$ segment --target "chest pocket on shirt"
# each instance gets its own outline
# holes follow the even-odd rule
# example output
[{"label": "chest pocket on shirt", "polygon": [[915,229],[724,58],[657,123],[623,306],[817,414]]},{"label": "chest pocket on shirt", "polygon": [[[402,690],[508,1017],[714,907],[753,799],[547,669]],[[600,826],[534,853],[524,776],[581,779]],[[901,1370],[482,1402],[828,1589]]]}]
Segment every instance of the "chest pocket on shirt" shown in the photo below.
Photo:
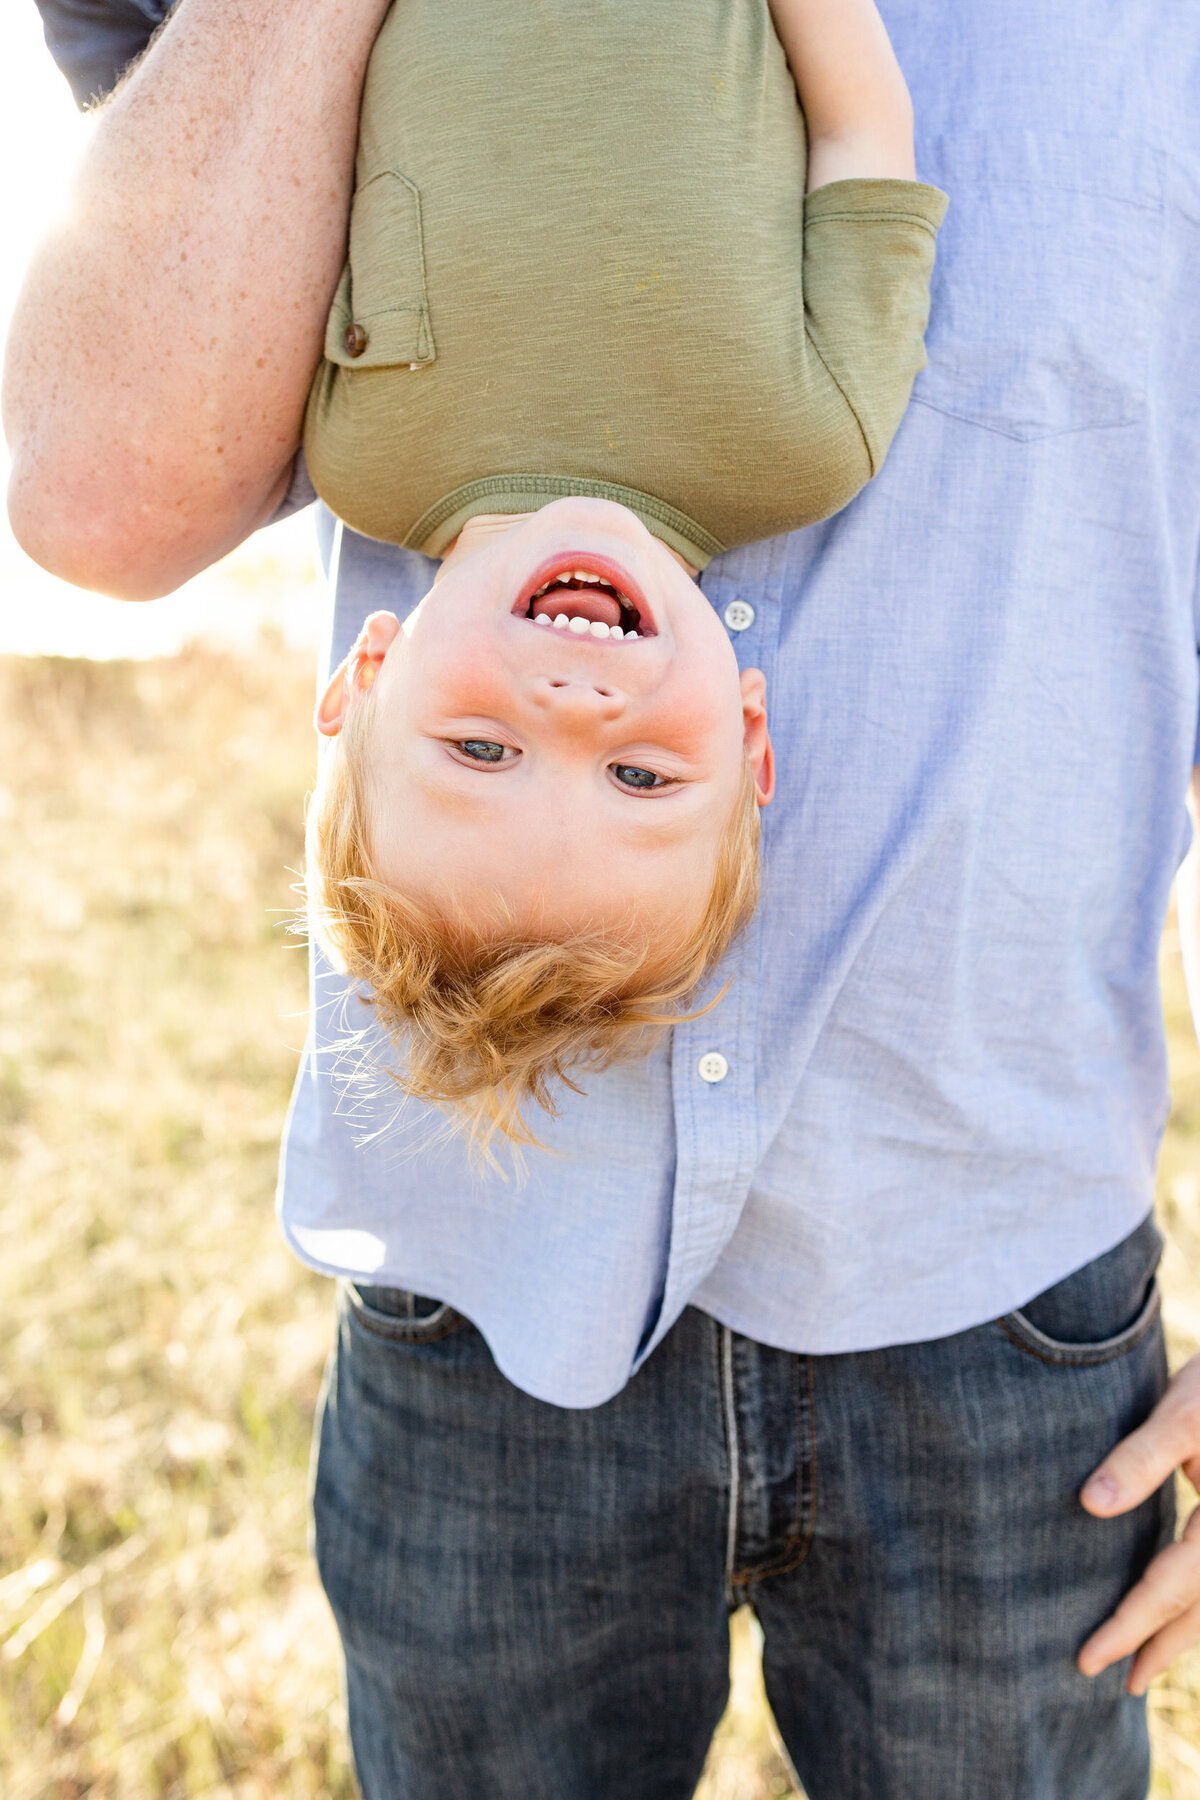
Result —
[{"label": "chest pocket on shirt", "polygon": [[1151,341],[1159,290],[1164,216],[1161,169],[1156,153],[1141,144],[1088,136],[1002,131],[945,135],[920,146],[921,175],[949,190],[952,204],[939,240],[926,345],[929,362],[914,386],[913,401],[1019,440],[1132,423],[1144,412]]},{"label": "chest pocket on shirt", "polygon": [[348,260],[330,310],[324,352],[328,360],[348,368],[363,369],[425,364],[436,359],[427,297],[420,193],[415,185],[397,170],[380,173],[356,189],[351,210]]}]

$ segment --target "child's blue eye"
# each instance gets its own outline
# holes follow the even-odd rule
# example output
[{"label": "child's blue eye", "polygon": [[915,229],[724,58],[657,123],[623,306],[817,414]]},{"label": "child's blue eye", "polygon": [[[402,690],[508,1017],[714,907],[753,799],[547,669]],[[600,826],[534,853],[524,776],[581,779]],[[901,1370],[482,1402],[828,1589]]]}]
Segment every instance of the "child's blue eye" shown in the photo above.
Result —
[{"label": "child's blue eye", "polygon": [[504,746],[494,742],[473,739],[460,741],[458,747],[464,754],[476,760],[495,763],[503,759]]},{"label": "child's blue eye", "polygon": [[659,782],[661,778],[653,772],[639,767],[627,765],[613,765],[613,772],[617,780],[628,787],[644,790],[654,788]]}]

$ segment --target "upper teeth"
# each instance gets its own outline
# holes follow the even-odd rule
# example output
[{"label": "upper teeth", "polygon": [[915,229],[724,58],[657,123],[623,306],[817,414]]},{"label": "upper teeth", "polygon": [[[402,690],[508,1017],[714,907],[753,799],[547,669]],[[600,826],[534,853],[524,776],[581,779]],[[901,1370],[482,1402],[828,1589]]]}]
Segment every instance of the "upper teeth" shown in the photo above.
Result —
[{"label": "upper teeth", "polygon": [[[542,596],[553,587],[572,581],[593,585],[602,585],[615,593],[620,593],[608,581],[597,575],[578,570],[562,572],[551,580],[544,583],[530,598],[536,599]],[[621,599],[626,599],[624,595],[619,595]]]}]

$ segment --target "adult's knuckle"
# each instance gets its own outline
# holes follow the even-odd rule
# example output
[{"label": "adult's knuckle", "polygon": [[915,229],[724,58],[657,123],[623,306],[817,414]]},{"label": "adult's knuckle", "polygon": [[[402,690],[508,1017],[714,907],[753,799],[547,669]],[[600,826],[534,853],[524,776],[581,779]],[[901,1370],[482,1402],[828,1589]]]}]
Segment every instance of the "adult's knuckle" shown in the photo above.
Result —
[{"label": "adult's knuckle", "polygon": [[1175,1585],[1187,1571],[1191,1564],[1194,1548],[1179,1540],[1165,1546],[1148,1565],[1142,1580],[1156,1588]]},{"label": "adult's knuckle", "polygon": [[1140,1585],[1144,1602],[1138,1609],[1141,1616],[1149,1620],[1151,1629],[1156,1629],[1163,1624],[1175,1619],[1188,1610],[1197,1597],[1197,1585],[1191,1570],[1176,1559],[1164,1557],[1149,1569]]},{"label": "adult's knuckle", "polygon": [[1171,1411],[1172,1437],[1179,1449],[1181,1457],[1189,1452],[1200,1451],[1200,1390],[1195,1383],[1190,1383],[1186,1389],[1180,1390]]},{"label": "adult's knuckle", "polygon": [[1119,1472],[1124,1482],[1150,1490],[1164,1478],[1164,1472],[1174,1465],[1175,1455],[1173,1446],[1156,1436],[1138,1436],[1131,1438],[1122,1446],[1118,1463]]},{"label": "adult's knuckle", "polygon": [[1175,1554],[1174,1560],[1180,1585],[1190,1587],[1192,1600],[1200,1596],[1200,1542],[1194,1537],[1190,1540],[1179,1540],[1171,1547]]}]

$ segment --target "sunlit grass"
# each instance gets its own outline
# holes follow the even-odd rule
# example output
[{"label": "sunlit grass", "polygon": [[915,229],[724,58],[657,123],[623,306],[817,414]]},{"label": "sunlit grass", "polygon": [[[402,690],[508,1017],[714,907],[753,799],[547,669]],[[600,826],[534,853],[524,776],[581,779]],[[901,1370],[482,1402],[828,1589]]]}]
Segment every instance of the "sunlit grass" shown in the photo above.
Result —
[{"label": "sunlit grass", "polygon": [[[311,774],[312,659],[269,641],[244,659],[197,650],[159,664],[13,661],[0,666],[0,908],[7,935],[0,975],[0,1312],[4,1342],[0,1432],[0,1789],[6,1800],[347,1798],[353,1793],[340,1706],[335,1636],[306,1549],[305,1473],[310,1427],[329,1336],[329,1291],[282,1248],[271,1213],[277,1140],[303,1026],[305,963],[281,930],[299,860],[302,799]],[[1169,936],[1163,954],[1179,1104],[1163,1156],[1162,1210],[1173,1237],[1165,1275],[1176,1356],[1200,1345],[1200,1062],[1186,1022],[1177,949]],[[753,1632],[746,1614],[736,1624],[735,1690],[701,1789],[703,1800],[777,1800],[794,1793],[761,1696]],[[1200,1792],[1200,1666],[1192,1658],[1155,1692],[1156,1800],[1194,1800]]]},{"label": "sunlit grass", "polygon": [[0,974],[0,1117],[5,1255],[0,1271],[8,1379],[0,1441],[0,1574],[0,1630],[10,1634],[0,1658],[0,1788],[7,1795],[349,1794],[332,1631],[305,1552],[307,1442],[328,1335],[327,1287],[292,1261],[271,1217],[276,1143],[303,1026],[305,962],[280,929],[300,855],[301,809],[310,763],[310,660],[269,644],[244,661],[197,652],[155,665],[15,662],[6,665],[0,721],[7,778],[0,899],[11,951]]}]

